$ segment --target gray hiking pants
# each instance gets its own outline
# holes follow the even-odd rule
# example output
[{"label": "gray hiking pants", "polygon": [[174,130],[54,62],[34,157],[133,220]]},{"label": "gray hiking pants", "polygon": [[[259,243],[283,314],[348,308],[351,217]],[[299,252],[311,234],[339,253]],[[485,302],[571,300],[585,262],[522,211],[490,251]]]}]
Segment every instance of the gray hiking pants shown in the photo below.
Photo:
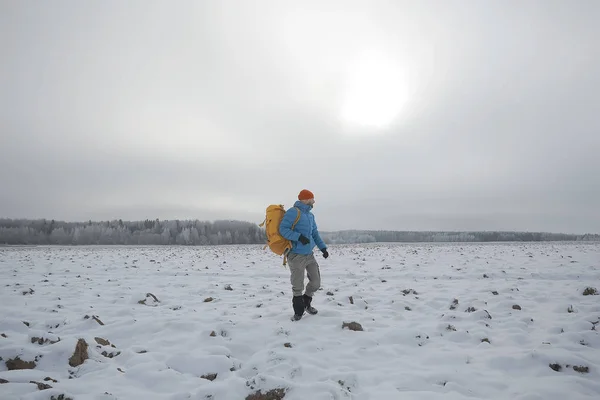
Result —
[{"label": "gray hiking pants", "polygon": [[306,272],[309,282],[306,286],[306,290],[305,294],[310,297],[320,288],[321,283],[319,266],[313,254],[308,255],[292,253],[288,255],[288,262],[291,275],[290,279],[292,287],[293,296],[301,296],[304,288],[304,273]]}]

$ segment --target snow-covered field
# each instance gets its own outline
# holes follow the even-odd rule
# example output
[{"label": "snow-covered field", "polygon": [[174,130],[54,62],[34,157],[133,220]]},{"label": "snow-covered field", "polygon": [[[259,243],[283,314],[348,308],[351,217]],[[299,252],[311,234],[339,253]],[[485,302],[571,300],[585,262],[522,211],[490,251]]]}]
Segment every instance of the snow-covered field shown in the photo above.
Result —
[{"label": "snow-covered field", "polygon": [[[505,244],[384,244],[332,246],[327,261],[316,255],[321,264],[322,288],[312,301],[320,313],[292,323],[291,291],[288,271],[281,266],[281,259],[258,246],[204,247],[0,247],[0,399],[168,399],[284,399],[288,400],[351,399],[496,399],[547,400],[600,399],[600,295],[583,295],[588,287],[600,290],[600,243],[509,243]],[[355,332],[342,324],[357,321],[364,330]],[[79,342],[78,356],[72,357]]]}]

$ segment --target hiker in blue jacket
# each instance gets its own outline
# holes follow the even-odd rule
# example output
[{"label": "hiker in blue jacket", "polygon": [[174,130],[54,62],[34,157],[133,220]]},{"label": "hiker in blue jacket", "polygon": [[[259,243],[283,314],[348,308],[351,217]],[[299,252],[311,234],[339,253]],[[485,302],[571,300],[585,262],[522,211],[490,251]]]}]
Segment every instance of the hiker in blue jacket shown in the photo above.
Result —
[{"label": "hiker in blue jacket", "polygon": [[[293,207],[287,210],[281,222],[279,229],[281,235],[292,242],[292,247],[287,256],[291,275],[290,279],[292,287],[293,296],[292,303],[294,311],[294,320],[301,319],[305,310],[310,314],[317,314],[317,309],[311,306],[312,298],[315,292],[319,289],[321,284],[319,266],[313,252],[314,247],[317,246],[325,258],[329,256],[326,245],[320,236],[314,216],[311,211],[315,202],[313,193],[305,189],[299,193],[298,198]],[[309,281],[303,295],[305,270]],[[292,231],[292,226],[298,216],[300,212],[300,218]]]}]

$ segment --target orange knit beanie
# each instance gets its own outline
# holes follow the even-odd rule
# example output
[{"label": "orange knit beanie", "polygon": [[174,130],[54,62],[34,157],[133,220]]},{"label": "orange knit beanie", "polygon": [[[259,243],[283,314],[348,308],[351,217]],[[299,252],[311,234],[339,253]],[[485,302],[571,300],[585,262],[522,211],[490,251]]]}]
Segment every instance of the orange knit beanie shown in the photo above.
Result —
[{"label": "orange knit beanie", "polygon": [[312,192],[308,190],[304,189],[299,193],[298,198],[300,200],[305,200],[314,199],[314,196]]}]

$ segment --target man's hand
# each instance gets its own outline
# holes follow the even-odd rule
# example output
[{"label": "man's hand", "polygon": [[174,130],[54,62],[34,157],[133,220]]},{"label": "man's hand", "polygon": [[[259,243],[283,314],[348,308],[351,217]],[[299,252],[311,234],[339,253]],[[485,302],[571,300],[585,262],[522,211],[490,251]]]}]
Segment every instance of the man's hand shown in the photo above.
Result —
[{"label": "man's hand", "polygon": [[323,256],[326,260],[329,256],[329,254],[327,250],[327,249],[324,249],[322,250]]},{"label": "man's hand", "polygon": [[304,245],[306,245],[310,243],[310,240],[308,238],[301,234],[299,238],[299,241]]}]

